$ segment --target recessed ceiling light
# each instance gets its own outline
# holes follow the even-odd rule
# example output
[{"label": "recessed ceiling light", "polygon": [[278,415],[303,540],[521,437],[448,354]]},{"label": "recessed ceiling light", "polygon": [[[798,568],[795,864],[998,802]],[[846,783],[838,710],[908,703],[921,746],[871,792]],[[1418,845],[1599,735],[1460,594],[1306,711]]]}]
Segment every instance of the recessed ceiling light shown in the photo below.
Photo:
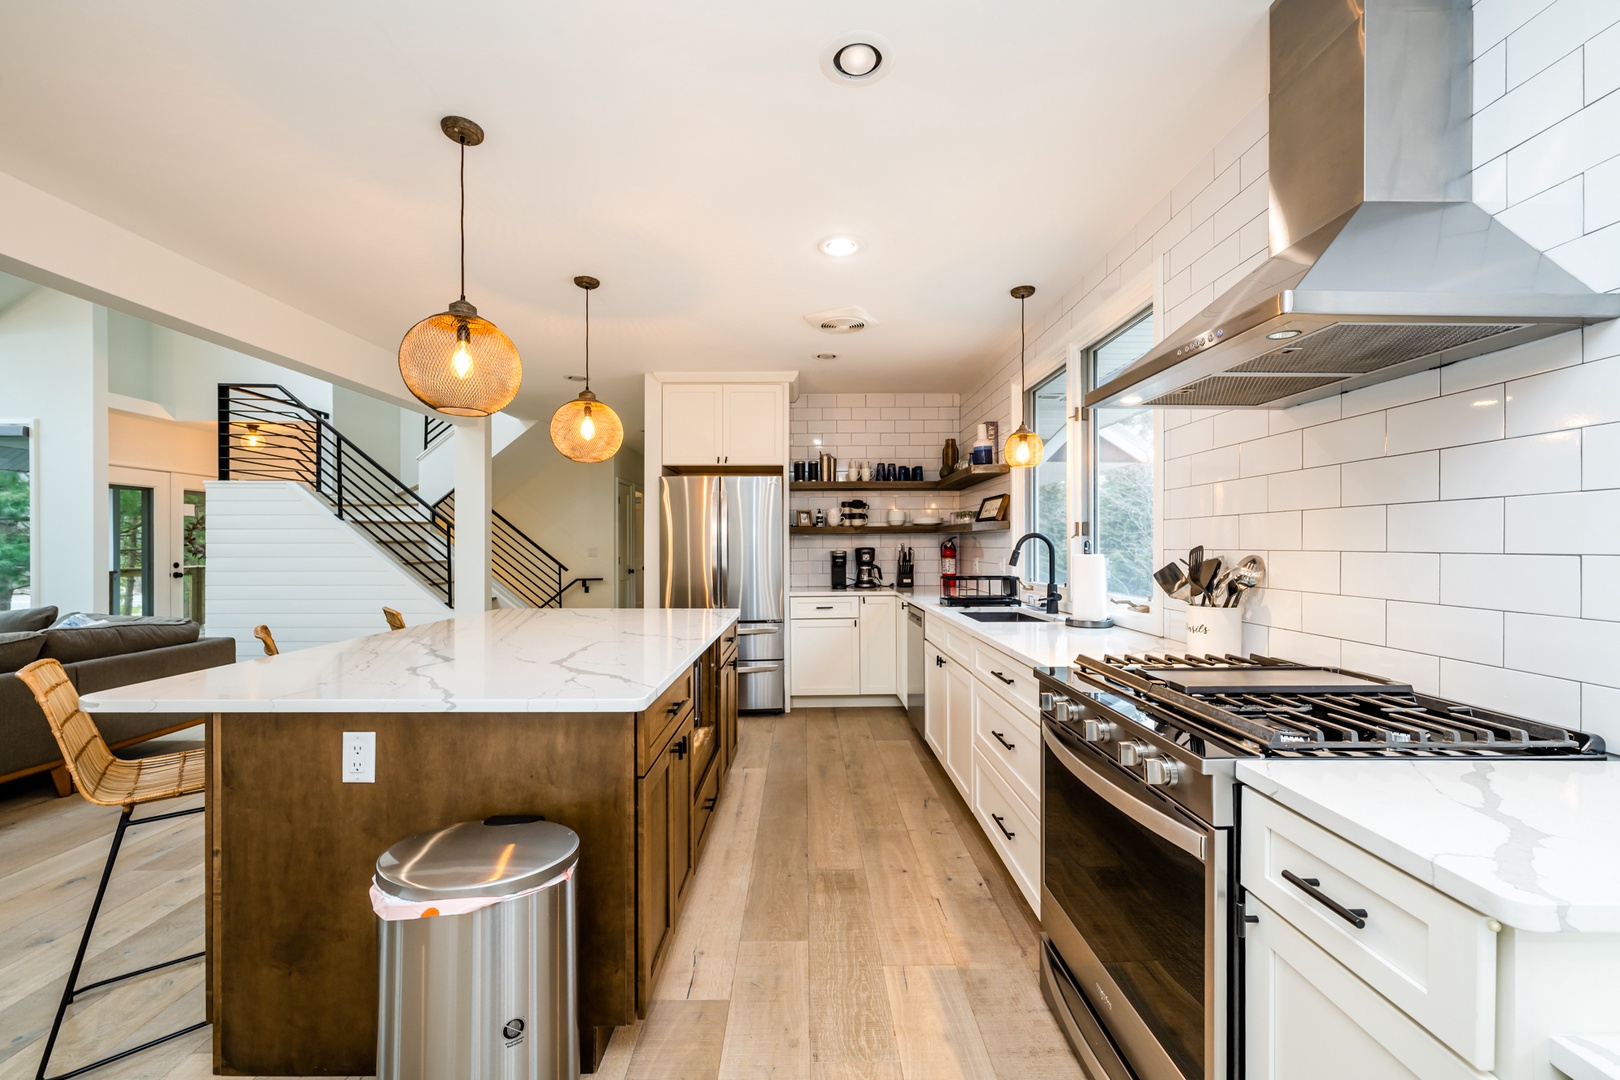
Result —
[{"label": "recessed ceiling light", "polygon": [[835,53],[833,59],[834,67],[845,77],[857,79],[871,75],[882,63],[882,54],[876,47],[867,42],[856,42],[844,46]]},{"label": "recessed ceiling light", "polygon": [[1301,335],[1303,331],[1295,329],[1289,329],[1275,331],[1267,335],[1268,339],[1273,340],[1287,340]]},{"label": "recessed ceiling light", "polygon": [[893,48],[882,35],[862,31],[842,35],[827,44],[822,50],[820,62],[824,74],[832,81],[845,85],[860,85],[874,82],[886,76],[893,65]]},{"label": "recessed ceiling light", "polygon": [[819,245],[821,252],[834,257],[845,257],[853,254],[859,250],[861,245],[855,238],[844,236],[835,236],[825,240]]},{"label": "recessed ceiling light", "polygon": [[582,382],[586,381],[586,376],[575,374],[565,376],[567,381],[578,382]]},{"label": "recessed ceiling light", "polygon": [[833,360],[837,358],[837,354],[829,353],[819,353],[815,354],[814,353],[815,359],[822,360]]}]

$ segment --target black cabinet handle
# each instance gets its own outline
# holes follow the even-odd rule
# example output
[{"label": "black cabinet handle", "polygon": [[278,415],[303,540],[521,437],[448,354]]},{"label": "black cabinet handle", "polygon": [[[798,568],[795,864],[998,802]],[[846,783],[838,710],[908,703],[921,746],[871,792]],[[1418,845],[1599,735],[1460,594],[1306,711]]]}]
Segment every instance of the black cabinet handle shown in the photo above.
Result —
[{"label": "black cabinet handle", "polygon": [[678,713],[682,707],[686,704],[687,699],[681,699],[671,703],[668,707],[667,712],[672,715]]},{"label": "black cabinet handle", "polygon": [[1015,744],[1008,742],[1002,732],[992,730],[992,734],[1007,750],[1015,750]]},{"label": "black cabinet handle", "polygon": [[1006,685],[1015,685],[1015,680],[1006,676],[1002,672],[992,670],[991,673]]},{"label": "black cabinet handle", "polygon": [[818,605],[815,610],[833,610],[833,605]]},{"label": "black cabinet handle", "polygon": [[704,800],[703,808],[707,811],[713,811],[717,803],[717,797],[710,797]]},{"label": "black cabinet handle", "polygon": [[1300,889],[1313,899],[1358,929],[1364,928],[1368,917],[1368,910],[1347,908],[1319,890],[1320,880],[1316,878],[1303,878],[1288,870],[1282,870],[1283,878]]},{"label": "black cabinet handle", "polygon": [[944,657],[937,655],[936,654],[935,661],[937,667],[941,667],[945,666],[947,662]]},{"label": "black cabinet handle", "polygon": [[1004,822],[1004,818],[1000,815],[992,814],[991,816],[997,826],[1007,839],[1013,839],[1016,834],[1006,829]]},{"label": "black cabinet handle", "polygon": [[670,747],[670,752],[674,754],[678,759],[684,760],[688,750],[688,739],[685,735],[679,739],[674,741]]}]

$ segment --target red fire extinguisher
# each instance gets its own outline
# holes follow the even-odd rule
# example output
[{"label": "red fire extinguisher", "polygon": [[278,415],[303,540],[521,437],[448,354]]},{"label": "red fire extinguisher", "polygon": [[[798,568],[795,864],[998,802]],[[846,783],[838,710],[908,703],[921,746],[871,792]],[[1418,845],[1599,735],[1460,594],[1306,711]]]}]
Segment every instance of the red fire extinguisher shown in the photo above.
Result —
[{"label": "red fire extinguisher", "polygon": [[948,538],[941,546],[941,570],[942,576],[955,576],[957,572],[957,547],[954,538]]}]

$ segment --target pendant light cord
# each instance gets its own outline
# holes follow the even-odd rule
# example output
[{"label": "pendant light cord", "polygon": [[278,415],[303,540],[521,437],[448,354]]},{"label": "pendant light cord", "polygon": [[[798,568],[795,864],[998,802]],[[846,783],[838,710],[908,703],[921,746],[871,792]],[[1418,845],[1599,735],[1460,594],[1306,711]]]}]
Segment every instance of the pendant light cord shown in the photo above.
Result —
[{"label": "pendant light cord", "polygon": [[585,361],[586,391],[590,391],[589,368],[590,329],[589,310],[589,298],[591,290],[585,289]]},{"label": "pendant light cord", "polygon": [[460,145],[460,214],[459,218],[461,275],[460,298],[464,303],[466,299],[465,288],[465,164],[466,136],[462,135],[457,138]]},{"label": "pendant light cord", "polygon": [[1020,301],[1020,380],[1021,402],[1021,426],[1027,426],[1027,415],[1028,411],[1025,360],[1026,339],[1025,316],[1025,306],[1026,298],[1021,296]]}]

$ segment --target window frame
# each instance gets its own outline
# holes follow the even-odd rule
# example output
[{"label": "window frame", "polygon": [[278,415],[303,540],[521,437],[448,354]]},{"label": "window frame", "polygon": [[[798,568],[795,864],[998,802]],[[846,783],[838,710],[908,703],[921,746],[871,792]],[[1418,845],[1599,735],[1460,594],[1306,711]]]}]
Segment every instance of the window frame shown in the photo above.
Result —
[{"label": "window frame", "polygon": [[39,607],[40,599],[41,551],[41,499],[40,482],[41,442],[39,435],[39,420],[35,418],[11,419],[0,418],[0,428],[21,428],[28,441],[30,469],[29,530],[29,573],[30,603]]},{"label": "window frame", "polygon": [[[1058,379],[1062,379],[1064,394],[1064,438],[1069,450],[1065,471],[1065,535],[1049,537],[1055,548],[1069,542],[1067,534],[1074,519],[1074,437],[1078,434],[1074,429],[1074,409],[1073,348],[1068,348],[1044,368],[1044,374],[1029,381],[1028,389],[1021,389],[1020,402],[1024,411],[1018,416],[1031,419],[1035,412],[1035,395],[1037,390]],[[1024,470],[1027,474],[1017,486],[1021,489],[1017,517],[1023,533],[1038,532],[1037,467]],[[1041,555],[1021,560],[1020,579],[1029,584],[1044,587],[1046,580],[1040,569]],[[1064,574],[1055,581],[1066,597],[1069,580],[1065,558]]]}]

